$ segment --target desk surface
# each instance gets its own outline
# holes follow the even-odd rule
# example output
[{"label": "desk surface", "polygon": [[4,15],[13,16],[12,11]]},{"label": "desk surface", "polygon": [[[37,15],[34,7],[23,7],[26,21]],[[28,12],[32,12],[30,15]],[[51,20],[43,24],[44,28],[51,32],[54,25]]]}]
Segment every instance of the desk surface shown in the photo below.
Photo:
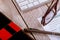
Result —
[{"label": "desk surface", "polygon": [[[9,0],[0,0],[0,8],[2,12],[2,9],[5,13],[4,14],[9,17],[12,21],[14,21],[17,25],[22,26],[22,30],[24,28],[26,28],[26,26],[20,15],[18,13],[16,9],[11,1],[12,0],[7,1]],[[43,30],[43,29],[37,19],[38,18],[41,16],[43,16],[41,15],[45,12],[44,9],[45,11],[47,7],[45,6],[46,7],[41,8],[43,7],[35,9],[26,13],[21,13],[28,26],[32,28],[35,28]],[[40,34],[36,33],[38,34],[34,33],[33,34],[37,40],[50,40],[48,36],[43,34]],[[43,11],[42,12],[42,10],[43,10]]]}]

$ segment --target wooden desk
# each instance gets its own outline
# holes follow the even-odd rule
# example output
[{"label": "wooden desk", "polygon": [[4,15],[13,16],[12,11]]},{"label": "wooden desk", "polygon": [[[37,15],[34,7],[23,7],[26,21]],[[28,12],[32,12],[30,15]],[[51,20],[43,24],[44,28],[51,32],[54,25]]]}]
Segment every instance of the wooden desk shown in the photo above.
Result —
[{"label": "wooden desk", "polygon": [[[22,26],[22,30],[24,28],[26,28],[26,26],[23,21],[21,17],[18,13],[16,9],[11,1],[12,0],[0,0],[0,7],[1,11],[4,11],[4,14],[9,17],[12,21],[14,21],[17,25]],[[21,13],[28,26],[32,28],[35,28],[43,30],[43,29],[37,19],[38,18],[41,16],[42,16],[42,15],[45,11],[44,10],[46,10],[47,7],[45,5],[46,8],[42,7],[44,8],[39,8],[28,12],[26,13]],[[37,33],[33,33],[36,39],[39,40],[50,40],[48,36],[43,34],[37,34],[39,33],[35,34]],[[43,10],[43,13],[42,11]]]}]

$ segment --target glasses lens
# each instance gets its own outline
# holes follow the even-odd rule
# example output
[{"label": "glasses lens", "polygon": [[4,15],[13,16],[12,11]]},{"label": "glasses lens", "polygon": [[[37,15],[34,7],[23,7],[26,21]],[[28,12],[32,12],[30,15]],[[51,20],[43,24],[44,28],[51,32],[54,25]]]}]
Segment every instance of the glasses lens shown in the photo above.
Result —
[{"label": "glasses lens", "polygon": [[52,11],[46,16],[45,21],[46,24],[52,19],[54,15],[53,11]]}]

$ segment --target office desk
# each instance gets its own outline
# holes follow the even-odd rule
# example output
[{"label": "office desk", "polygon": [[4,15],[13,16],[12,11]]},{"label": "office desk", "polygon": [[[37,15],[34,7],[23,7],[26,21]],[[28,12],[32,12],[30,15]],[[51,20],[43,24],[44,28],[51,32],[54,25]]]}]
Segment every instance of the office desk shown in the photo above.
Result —
[{"label": "office desk", "polygon": [[[6,16],[16,23],[18,25],[23,27],[21,27],[23,29],[23,28],[26,28],[26,26],[20,15],[19,14],[12,2],[11,2],[11,0],[8,1],[8,0],[0,0],[0,9],[1,9],[1,11],[3,11]],[[43,29],[38,21],[37,18],[39,18],[40,16],[42,16],[43,13],[45,13],[45,11],[44,10],[46,10],[47,7],[45,6],[46,8],[43,7],[43,8],[38,8],[30,11],[31,11],[24,13],[21,12],[21,14],[26,22],[26,23],[30,28],[37,28],[37,29],[40,29],[43,30]],[[33,33],[33,34],[37,40],[50,40],[48,36],[43,34]],[[42,12],[42,10],[44,11]],[[44,8],[44,9],[43,9]]]}]

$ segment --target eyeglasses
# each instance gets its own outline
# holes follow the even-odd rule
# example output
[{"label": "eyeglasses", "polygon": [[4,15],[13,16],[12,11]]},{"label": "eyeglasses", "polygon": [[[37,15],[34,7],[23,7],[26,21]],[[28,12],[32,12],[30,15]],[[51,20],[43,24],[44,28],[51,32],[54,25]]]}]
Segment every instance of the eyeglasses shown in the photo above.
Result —
[{"label": "eyeglasses", "polygon": [[[48,24],[55,17],[56,14],[58,14],[56,13],[57,12],[57,5],[59,0],[54,0],[52,2],[48,8],[44,16],[42,18],[41,24],[45,25]],[[37,30],[32,28],[32,29],[29,29],[28,25],[26,23],[19,11],[18,11],[21,17],[21,16],[25,24],[26,24],[27,27],[27,29],[25,30],[24,31],[26,32],[27,30],[29,33],[31,33],[32,36],[33,36],[34,39],[37,39],[33,36],[32,32],[37,32],[40,33],[40,32],[43,32],[43,33],[48,33],[48,34],[51,34],[52,33],[52,34],[59,34],[60,35],[60,33],[46,32],[46,31],[42,31],[42,30],[40,31],[40,30]],[[50,18],[47,18],[51,14]],[[52,10],[54,11],[52,12]],[[46,20],[48,21],[46,22]],[[15,4],[14,4],[15,5]],[[18,10],[18,9],[17,10]],[[52,14],[51,13],[52,13]],[[32,29],[33,29],[33,30]]]},{"label": "eyeglasses", "polygon": [[[48,23],[52,21],[52,19],[56,16],[57,12],[57,5],[59,1],[60,0],[53,0],[49,7],[48,8],[45,14],[42,18],[41,24],[43,25],[43,26],[48,24]],[[32,28],[30,29],[25,29],[26,32],[31,32],[38,33],[47,34],[60,35],[60,33],[52,32],[40,30]]]},{"label": "eyeglasses", "polygon": [[53,0],[49,7],[48,8],[45,14],[42,18],[41,24],[44,26],[45,25],[49,23],[50,21],[51,23],[51,21],[55,16],[57,13],[57,5],[59,1],[60,0]]}]

